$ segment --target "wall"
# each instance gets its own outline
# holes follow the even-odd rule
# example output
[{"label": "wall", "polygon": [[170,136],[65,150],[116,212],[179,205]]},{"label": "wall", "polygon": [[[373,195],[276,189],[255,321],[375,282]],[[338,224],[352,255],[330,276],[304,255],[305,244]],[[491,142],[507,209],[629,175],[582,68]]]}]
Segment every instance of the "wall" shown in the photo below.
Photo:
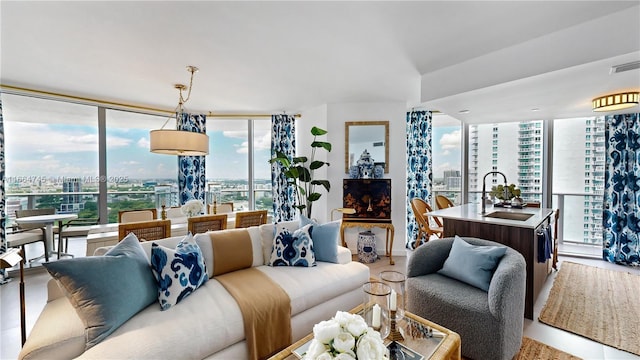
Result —
[{"label": "wall", "polygon": [[[327,178],[331,183],[332,189],[329,194],[324,193],[321,199],[314,205],[313,216],[320,221],[330,220],[331,209],[342,207],[342,180],[349,177],[344,171],[345,137],[345,121],[369,121],[388,120],[390,124],[389,145],[389,172],[384,177],[392,179],[392,219],[395,230],[394,246],[392,250],[394,255],[405,255],[404,246],[406,239],[406,159],[406,103],[397,103],[349,103],[329,104],[303,112],[301,117],[296,124],[296,130],[298,137],[297,147],[304,149],[310,144],[311,136],[309,132],[312,126],[316,126],[326,129],[329,133],[326,141],[332,142],[332,150],[327,159],[331,164],[327,169]],[[363,231],[356,228],[350,228],[345,231],[345,237],[348,246],[355,254],[358,231]],[[385,243],[385,231],[377,228],[372,230],[376,235],[378,253],[384,255]],[[323,203],[320,207],[317,203]]]}]

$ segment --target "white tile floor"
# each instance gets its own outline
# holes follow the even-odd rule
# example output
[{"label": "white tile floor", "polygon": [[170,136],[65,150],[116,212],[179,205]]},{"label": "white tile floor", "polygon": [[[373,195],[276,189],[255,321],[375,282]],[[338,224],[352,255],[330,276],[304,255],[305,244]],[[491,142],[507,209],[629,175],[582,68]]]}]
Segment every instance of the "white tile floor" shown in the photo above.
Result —
[{"label": "white tile floor", "polygon": [[[584,359],[623,360],[631,359],[640,360],[639,356],[615,349],[556,328],[543,324],[536,320],[525,320],[524,335]],[[19,278],[16,273],[13,280],[7,284],[0,286],[1,314],[0,359],[15,359],[20,350],[19,289]],[[28,334],[46,302],[46,283],[50,277],[38,264],[26,270],[25,283],[26,305],[26,326]],[[570,261],[622,271],[640,274],[640,269],[612,264],[598,260],[560,256],[560,267],[563,261]],[[374,263],[371,268],[372,274],[388,269],[398,270],[406,267],[406,257],[400,256],[394,256],[396,266],[390,266],[384,258]],[[534,319],[538,317],[545,303],[557,272],[553,272],[547,280],[540,296],[534,307]],[[69,245],[71,253],[84,256],[86,249],[86,242],[84,238],[72,238]],[[34,246],[33,250],[28,248],[29,257],[36,256],[42,250]]]}]

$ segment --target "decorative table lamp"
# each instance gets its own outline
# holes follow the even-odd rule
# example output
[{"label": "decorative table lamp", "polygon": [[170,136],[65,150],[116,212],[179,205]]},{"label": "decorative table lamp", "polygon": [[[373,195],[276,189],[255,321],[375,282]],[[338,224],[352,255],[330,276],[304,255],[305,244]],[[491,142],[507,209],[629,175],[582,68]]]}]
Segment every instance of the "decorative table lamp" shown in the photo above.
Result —
[{"label": "decorative table lamp", "polygon": [[24,262],[23,257],[19,249],[12,248],[7,250],[8,251],[0,255],[0,268],[4,269],[12,267],[19,263],[20,265],[20,305],[21,335],[22,345],[24,345],[26,338],[25,313],[25,303],[24,280]]}]

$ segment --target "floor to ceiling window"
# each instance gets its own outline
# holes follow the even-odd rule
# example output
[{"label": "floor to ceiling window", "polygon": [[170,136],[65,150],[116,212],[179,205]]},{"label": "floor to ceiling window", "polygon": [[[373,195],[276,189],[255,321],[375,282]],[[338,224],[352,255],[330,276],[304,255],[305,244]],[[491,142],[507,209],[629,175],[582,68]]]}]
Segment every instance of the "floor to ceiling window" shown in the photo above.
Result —
[{"label": "floor to ceiling window", "polygon": [[[53,207],[59,212],[77,213],[79,217],[97,217],[100,213],[107,214],[101,221],[116,222],[118,210],[178,205],[177,178],[178,158],[174,156],[154,154],[149,151],[149,130],[162,128],[175,129],[175,119],[164,116],[101,108],[97,105],[83,105],[65,101],[2,93],[5,136],[7,215],[11,223],[17,209]],[[234,210],[271,209],[270,150],[270,122],[268,118],[256,120],[207,118],[207,128],[210,139],[210,154],[206,158],[207,191],[217,192],[217,202],[234,202]],[[100,149],[105,151],[103,176],[106,180],[105,204],[100,203]],[[104,130],[104,144],[100,143],[100,129]],[[207,194],[207,202],[212,203],[212,194]],[[99,118],[104,110],[104,126]]]},{"label": "floor to ceiling window", "polygon": [[561,250],[566,253],[578,253],[600,256],[603,235],[602,228],[602,211],[604,183],[605,149],[604,126],[604,117],[589,117],[588,118],[554,119],[553,163],[553,207],[561,209],[562,225]]},{"label": "floor to ceiling window", "polygon": [[5,128],[5,158],[6,166],[7,218],[10,223],[15,217],[15,210],[31,208],[55,208],[58,213],[75,213],[82,217],[92,217],[96,215],[98,180],[98,141],[97,110],[96,106],[90,106],[3,93],[2,97]]},{"label": "floor to ceiling window", "polygon": [[[469,129],[469,154],[468,187],[470,201],[479,203],[483,185],[483,178],[489,171],[499,171],[506,175],[508,184],[513,184],[521,190],[521,197],[527,202],[540,202],[542,198],[542,184],[543,150],[544,146],[542,121],[530,121],[526,122],[519,122],[471,125]],[[505,184],[501,175],[491,174],[486,177],[486,191],[489,192],[493,186]]]},{"label": "floor to ceiling window", "polygon": [[272,211],[271,170],[268,161],[270,159],[271,123],[269,118],[253,119],[231,119],[209,118],[207,122],[207,132],[210,138],[210,153],[207,158],[208,204],[213,203],[213,196],[219,203],[232,202],[235,211],[242,211],[258,209]]},{"label": "floor to ceiling window", "polygon": [[[435,203],[435,195],[443,195],[450,199],[456,205],[462,204],[461,140],[461,121],[444,114],[434,114],[432,121],[432,152],[433,200]],[[433,204],[435,210],[435,204]]]},{"label": "floor to ceiling window", "polygon": [[253,120],[253,174],[253,187],[255,209],[273,211],[273,201],[271,181],[271,168],[269,161],[271,154],[271,123],[270,119],[262,119],[260,120]]},{"label": "floor to ceiling window", "polygon": [[149,134],[150,130],[162,128],[163,124],[165,129],[175,129],[175,119],[171,117],[150,115],[118,110],[106,110],[106,116],[107,188],[108,216],[109,222],[117,222],[118,211],[128,209],[161,208],[161,206],[174,207],[179,205],[177,177],[178,161],[177,156],[150,153],[149,147]]}]

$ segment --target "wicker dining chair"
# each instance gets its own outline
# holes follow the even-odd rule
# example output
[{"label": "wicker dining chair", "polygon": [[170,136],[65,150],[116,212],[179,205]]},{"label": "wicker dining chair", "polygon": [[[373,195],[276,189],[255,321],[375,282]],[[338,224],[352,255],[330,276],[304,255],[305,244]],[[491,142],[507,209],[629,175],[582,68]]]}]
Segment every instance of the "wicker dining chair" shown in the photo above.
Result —
[{"label": "wicker dining chair", "polygon": [[235,228],[244,228],[254,226],[258,226],[266,223],[267,219],[267,210],[255,210],[253,211],[245,211],[236,213],[235,224]]},{"label": "wicker dining chair", "polygon": [[140,241],[148,241],[161,239],[171,237],[171,220],[152,220],[150,221],[143,221],[119,224],[118,228],[119,234],[119,242],[127,235],[133,232]]},{"label": "wicker dining chair", "polygon": [[210,215],[196,216],[188,218],[188,230],[191,234],[204,233],[210,231],[223,230],[227,228],[227,214],[217,214],[215,215]]},{"label": "wicker dining chair", "polygon": [[225,202],[223,203],[218,203],[214,204],[210,204],[208,208],[210,214],[215,214],[230,213],[234,211],[234,203],[232,202]]},{"label": "wicker dining chair", "polygon": [[436,204],[438,208],[439,209],[443,209],[447,208],[454,207],[454,205],[452,201],[448,198],[445,196],[441,195],[437,195],[436,198]]},{"label": "wicker dining chair", "polygon": [[[427,202],[419,198],[415,198],[411,200],[411,205],[418,227],[418,235],[414,247],[417,248],[422,242],[422,238],[425,237],[425,242],[428,242],[430,238],[434,235],[439,238],[442,238],[443,234],[443,228],[442,224],[438,218],[423,215],[432,211],[432,209]],[[435,222],[436,226],[431,225],[430,218]]]},{"label": "wicker dining chair", "polygon": [[149,209],[124,210],[118,211],[118,223],[126,223],[133,222],[148,221],[157,219],[157,211],[154,207]]}]

